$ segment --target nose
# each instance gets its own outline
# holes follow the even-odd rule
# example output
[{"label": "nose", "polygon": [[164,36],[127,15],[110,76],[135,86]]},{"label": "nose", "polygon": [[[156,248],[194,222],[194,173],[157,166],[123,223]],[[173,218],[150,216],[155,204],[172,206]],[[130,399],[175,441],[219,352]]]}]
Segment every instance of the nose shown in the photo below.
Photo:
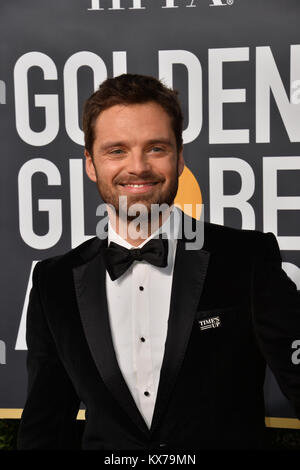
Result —
[{"label": "nose", "polygon": [[130,156],[127,160],[127,169],[128,173],[139,175],[143,175],[141,174],[146,173],[150,170],[150,164],[146,154],[140,149],[135,149],[135,150],[131,152]]}]

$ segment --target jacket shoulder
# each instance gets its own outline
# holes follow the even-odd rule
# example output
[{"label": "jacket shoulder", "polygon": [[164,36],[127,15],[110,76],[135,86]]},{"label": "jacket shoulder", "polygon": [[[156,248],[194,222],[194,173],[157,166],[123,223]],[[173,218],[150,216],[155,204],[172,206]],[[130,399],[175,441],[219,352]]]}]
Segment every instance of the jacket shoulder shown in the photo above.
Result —
[{"label": "jacket shoulder", "polygon": [[81,265],[87,262],[93,258],[98,254],[101,247],[105,242],[96,237],[93,237],[74,248],[63,254],[52,257],[46,258],[38,263],[39,269],[43,270],[52,271],[61,271],[68,270]]},{"label": "jacket shoulder", "polygon": [[272,232],[264,233],[258,230],[239,229],[220,225],[208,222],[204,222],[204,249],[211,251],[241,252],[243,255],[256,256],[270,256],[272,257],[279,254],[279,247],[275,236]]}]

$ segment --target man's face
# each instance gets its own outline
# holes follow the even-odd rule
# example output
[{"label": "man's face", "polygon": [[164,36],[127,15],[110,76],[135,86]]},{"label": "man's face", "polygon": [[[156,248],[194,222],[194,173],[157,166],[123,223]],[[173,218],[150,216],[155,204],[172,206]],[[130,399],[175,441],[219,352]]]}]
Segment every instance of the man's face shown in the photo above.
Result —
[{"label": "man's face", "polygon": [[161,106],[154,102],[149,102],[144,104],[122,105],[115,105],[100,113],[95,123],[93,151],[93,158],[86,150],[86,172],[90,179],[97,183],[100,195],[105,203],[112,204],[119,215],[119,196],[127,196],[127,208],[135,203],[144,204],[149,212],[152,204],[172,204],[177,192],[178,184],[178,178],[182,173],[184,166],[182,151],[177,151],[175,136],[171,124],[171,119]]}]

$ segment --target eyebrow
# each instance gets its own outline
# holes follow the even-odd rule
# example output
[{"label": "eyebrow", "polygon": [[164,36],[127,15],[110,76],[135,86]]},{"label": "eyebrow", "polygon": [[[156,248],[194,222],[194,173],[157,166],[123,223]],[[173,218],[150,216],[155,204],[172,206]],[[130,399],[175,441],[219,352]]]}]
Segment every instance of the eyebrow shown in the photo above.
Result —
[{"label": "eyebrow", "polygon": [[126,145],[121,141],[114,141],[108,142],[110,141],[106,142],[102,145],[99,146],[99,149],[104,150],[105,150],[112,147],[117,147]]},{"label": "eyebrow", "polygon": [[[123,141],[108,141],[98,147],[100,148],[98,149],[105,150],[106,150],[113,147],[117,147],[126,146],[126,143]],[[169,145],[167,146],[172,146],[172,142],[168,139],[164,137],[160,137],[146,141],[145,145],[162,144]]]},{"label": "eyebrow", "polygon": [[152,139],[148,141],[147,142],[148,145],[155,144],[165,144],[171,146],[172,146],[172,142],[168,139],[163,137],[160,138]]}]

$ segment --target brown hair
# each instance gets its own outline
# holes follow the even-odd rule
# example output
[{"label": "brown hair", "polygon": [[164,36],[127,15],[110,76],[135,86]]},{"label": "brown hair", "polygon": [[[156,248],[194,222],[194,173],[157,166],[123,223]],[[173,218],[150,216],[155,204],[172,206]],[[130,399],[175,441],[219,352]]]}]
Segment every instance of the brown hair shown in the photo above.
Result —
[{"label": "brown hair", "polygon": [[181,149],[183,141],[182,136],[183,117],[178,98],[178,92],[167,87],[160,81],[151,76],[147,76],[134,74],[124,74],[117,77],[106,79],[93,94],[89,97],[84,106],[83,115],[83,127],[86,150],[92,155],[92,150],[94,139],[94,128],[95,122],[100,113],[106,109],[118,104],[136,104],[150,102],[154,102],[160,105],[167,113],[170,116],[172,128],[174,132],[178,151]]}]

